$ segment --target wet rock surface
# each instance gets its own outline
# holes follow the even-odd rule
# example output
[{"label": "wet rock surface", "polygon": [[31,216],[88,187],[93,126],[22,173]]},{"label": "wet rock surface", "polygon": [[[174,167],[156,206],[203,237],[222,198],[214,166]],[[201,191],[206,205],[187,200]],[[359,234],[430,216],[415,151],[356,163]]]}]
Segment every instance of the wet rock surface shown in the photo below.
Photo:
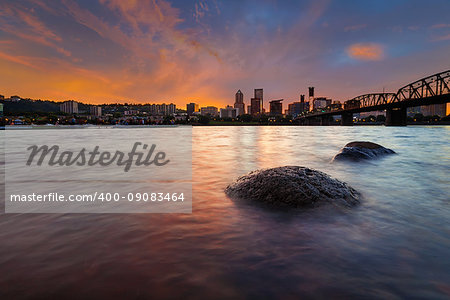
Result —
[{"label": "wet rock surface", "polygon": [[266,204],[282,207],[314,207],[326,204],[330,204],[342,207],[352,207],[360,202],[360,194],[354,189],[345,183],[333,178],[322,172],[304,167],[296,166],[281,167],[254,171],[240,177],[226,188],[225,192],[230,198],[237,199],[251,200]]},{"label": "wet rock surface", "polygon": [[392,150],[384,147],[378,144],[370,142],[365,142],[367,141],[362,142],[354,141],[356,142],[351,142],[345,145],[341,150],[334,158],[334,160],[353,160],[355,161],[368,159],[372,159],[389,154],[394,154],[396,153]]}]

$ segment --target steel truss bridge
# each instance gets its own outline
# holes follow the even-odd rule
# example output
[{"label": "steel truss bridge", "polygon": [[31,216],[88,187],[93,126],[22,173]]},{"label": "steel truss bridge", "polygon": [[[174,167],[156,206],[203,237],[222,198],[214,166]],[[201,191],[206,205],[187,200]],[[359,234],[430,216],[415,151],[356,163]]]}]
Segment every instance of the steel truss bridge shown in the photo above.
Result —
[{"label": "steel truss bridge", "polygon": [[406,125],[406,108],[411,107],[439,104],[450,102],[450,70],[449,70],[420,79],[401,88],[395,93],[374,93],[361,95],[344,102],[343,108],[334,110],[329,110],[324,112],[312,113],[298,118],[301,123],[308,124],[315,120],[320,120],[321,125],[326,125],[332,115],[341,115],[341,125],[353,125],[353,113],[366,112],[382,110],[386,110],[386,125]]}]

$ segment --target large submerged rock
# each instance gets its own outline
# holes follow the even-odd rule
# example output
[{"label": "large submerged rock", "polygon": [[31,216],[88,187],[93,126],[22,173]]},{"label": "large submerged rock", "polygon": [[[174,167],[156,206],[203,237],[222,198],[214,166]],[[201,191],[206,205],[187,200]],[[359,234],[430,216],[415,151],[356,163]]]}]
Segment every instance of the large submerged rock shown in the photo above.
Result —
[{"label": "large submerged rock", "polygon": [[360,194],[354,189],[345,183],[333,178],[322,172],[304,167],[296,166],[285,166],[274,168],[254,171],[240,177],[226,188],[225,193],[231,198],[257,201],[263,203],[281,207],[313,207],[325,204],[330,204],[343,207],[350,207],[359,203],[360,199]]},{"label": "large submerged rock", "polygon": [[334,158],[334,160],[356,160],[371,159],[375,158],[389,154],[393,154],[396,153],[392,150],[384,147],[378,144],[370,142],[365,142],[354,141],[356,142],[351,142],[345,145],[341,150]]}]

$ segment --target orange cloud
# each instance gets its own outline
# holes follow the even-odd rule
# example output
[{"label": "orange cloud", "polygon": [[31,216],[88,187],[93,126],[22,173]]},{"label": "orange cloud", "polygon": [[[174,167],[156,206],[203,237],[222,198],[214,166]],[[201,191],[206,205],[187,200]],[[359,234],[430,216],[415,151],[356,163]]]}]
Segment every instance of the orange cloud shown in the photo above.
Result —
[{"label": "orange cloud", "polygon": [[384,49],[382,45],[371,43],[358,43],[352,45],[348,47],[347,52],[348,55],[352,58],[360,60],[365,60],[372,61],[381,60],[384,56]]}]

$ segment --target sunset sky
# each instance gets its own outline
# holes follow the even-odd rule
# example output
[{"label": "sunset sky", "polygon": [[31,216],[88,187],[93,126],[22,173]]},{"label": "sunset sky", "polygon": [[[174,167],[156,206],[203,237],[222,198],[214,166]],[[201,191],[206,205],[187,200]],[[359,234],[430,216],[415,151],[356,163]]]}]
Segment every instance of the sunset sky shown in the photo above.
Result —
[{"label": "sunset sky", "polygon": [[111,0],[55,1],[32,0],[26,1],[0,0],[0,94],[55,100],[73,99],[89,103],[122,102],[173,102],[182,107],[189,102],[196,102],[203,106],[208,105],[222,106],[234,103],[234,94],[240,88],[244,94],[244,101],[248,104],[254,88],[264,88],[264,100],[284,98],[287,103],[298,100],[300,94],[307,94],[307,86],[315,86],[317,96],[325,96],[337,100],[346,100],[358,95],[371,92],[395,91],[402,86],[422,77],[450,69],[450,1],[379,0],[365,1],[167,1],[156,0],[140,1]]}]

